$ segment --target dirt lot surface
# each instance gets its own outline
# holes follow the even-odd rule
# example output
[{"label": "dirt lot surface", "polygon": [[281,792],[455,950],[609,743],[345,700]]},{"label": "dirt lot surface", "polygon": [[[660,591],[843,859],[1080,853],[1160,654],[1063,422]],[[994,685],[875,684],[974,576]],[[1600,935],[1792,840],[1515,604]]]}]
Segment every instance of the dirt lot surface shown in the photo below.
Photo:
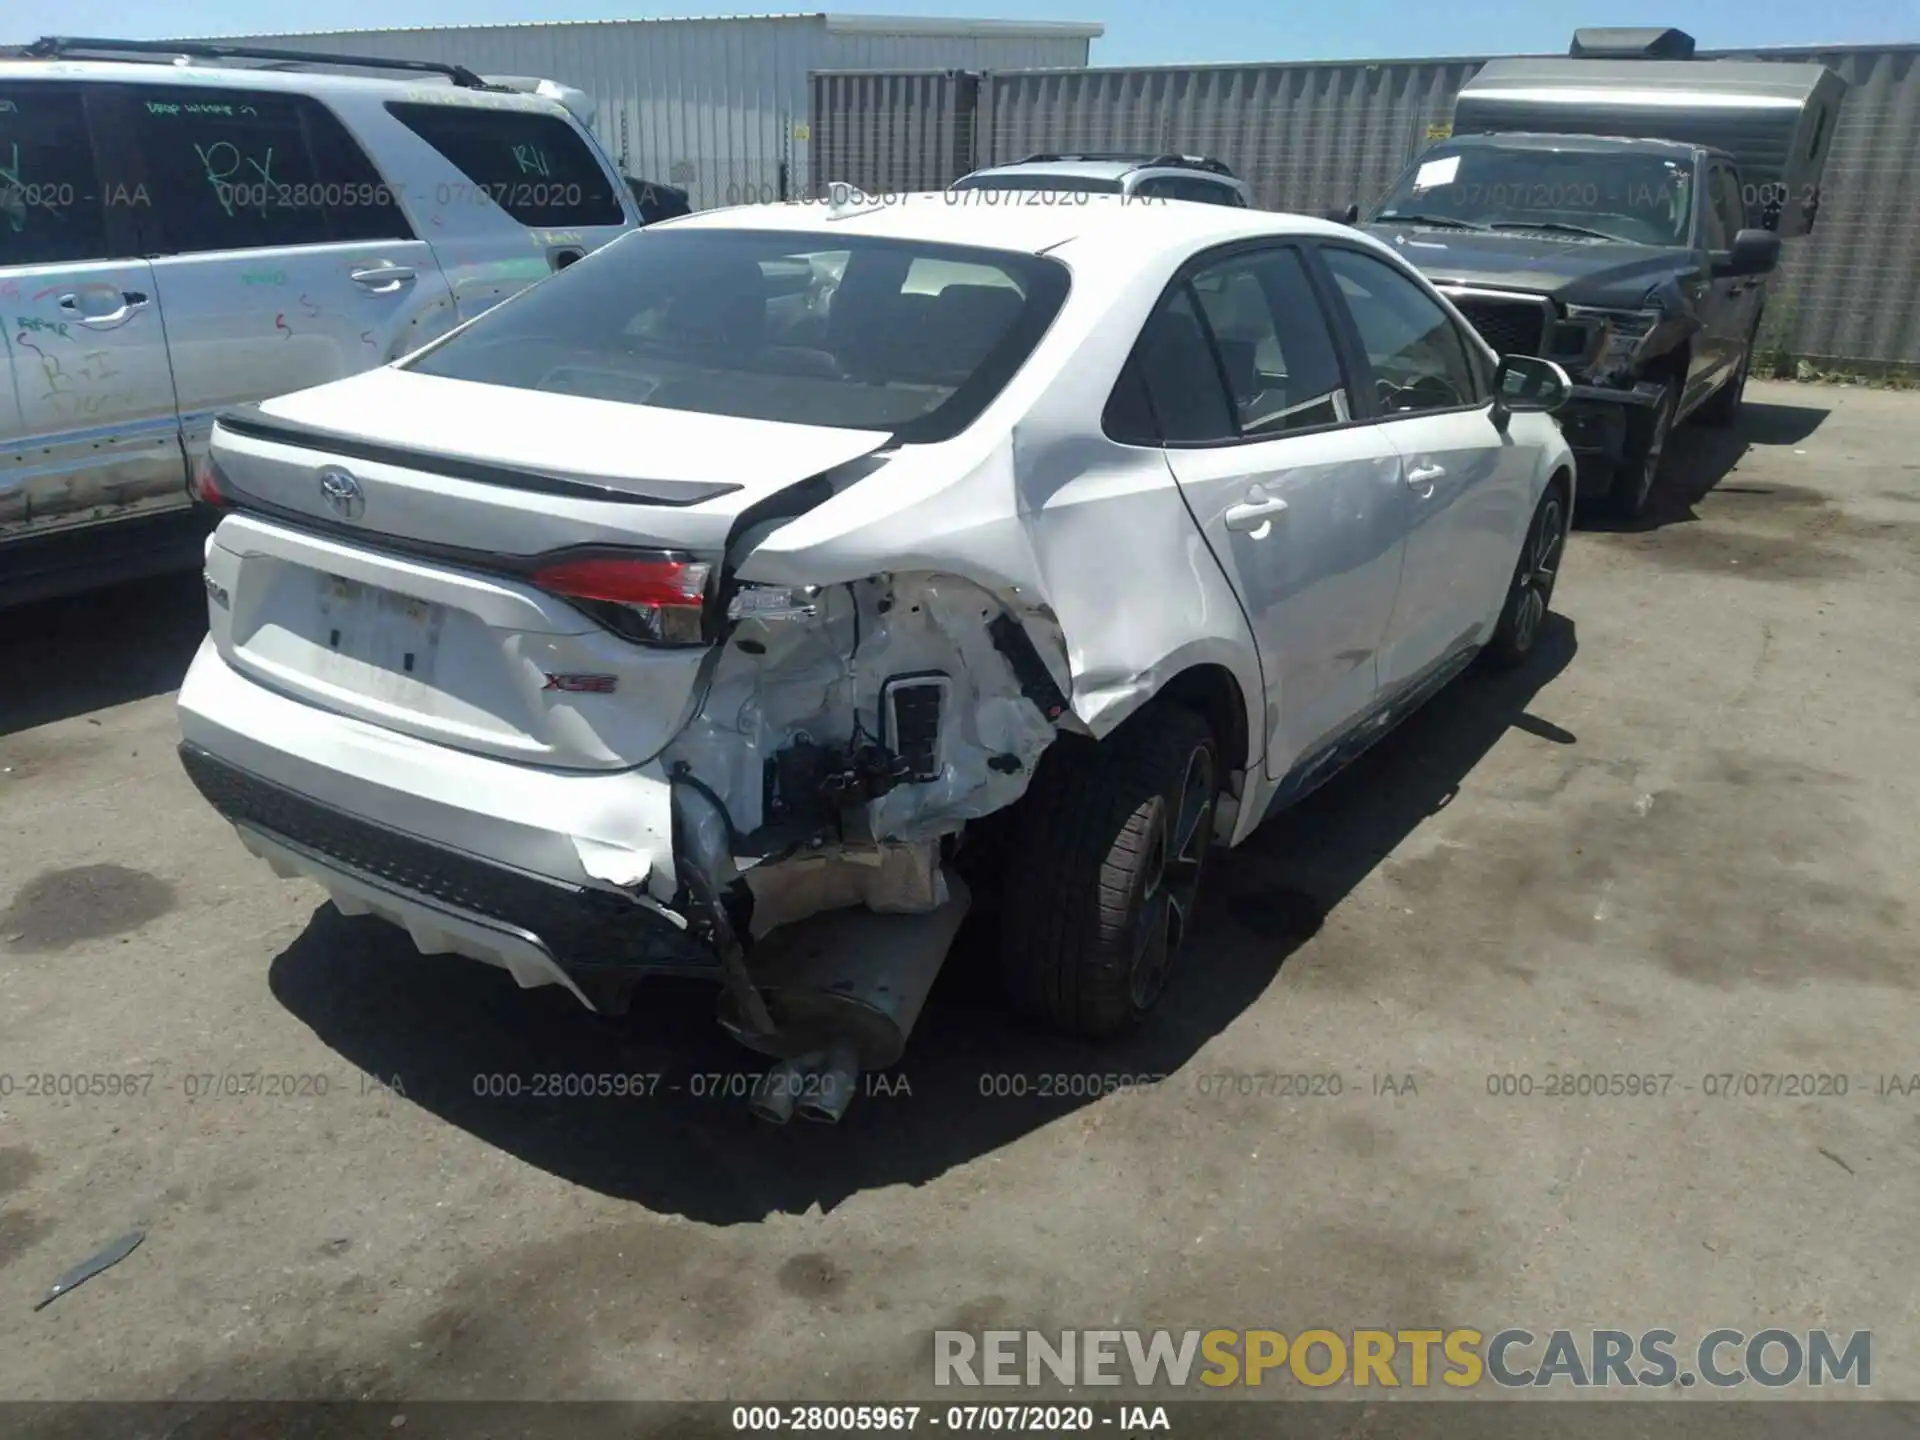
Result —
[{"label": "dirt lot surface", "polygon": [[[1219,864],[1187,966],[1151,1032],[1110,1050],[1062,1044],[1004,1022],[975,955],[950,964],[900,1069],[835,1127],[761,1128],[719,1090],[752,1063],[709,1025],[711,995],[664,985],[622,1022],[468,962],[417,957],[401,933],[339,917],[308,884],[275,881],[192,791],[178,764],[172,694],[199,638],[203,603],[196,576],[0,616],[0,1073],[0,1397],[927,1397],[934,1328],[1463,1326],[1872,1329],[1876,1393],[1920,1399],[1915,1203],[1920,1187],[1920,489],[1920,396],[1757,383],[1735,433],[1684,432],[1657,525],[1575,535],[1543,654],[1516,678],[1467,677],[1341,779]],[[647,1099],[489,1098],[489,1076],[657,1074]],[[41,1312],[29,1310],[59,1273],[138,1223],[148,1238],[128,1260]],[[1668,1077],[1652,1095],[1548,1095],[1565,1075]],[[131,1096],[57,1094],[93,1075],[131,1077]],[[1140,1093],[1086,1096],[1108,1076],[1165,1076]],[[223,1094],[255,1073],[293,1094]]]}]

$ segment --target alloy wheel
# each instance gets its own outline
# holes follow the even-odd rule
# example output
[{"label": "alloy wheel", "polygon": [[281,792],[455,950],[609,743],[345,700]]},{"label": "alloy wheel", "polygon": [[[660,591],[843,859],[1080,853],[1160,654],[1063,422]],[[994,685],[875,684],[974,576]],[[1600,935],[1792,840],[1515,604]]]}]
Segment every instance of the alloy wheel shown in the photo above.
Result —
[{"label": "alloy wheel", "polygon": [[1187,763],[1175,808],[1162,808],[1160,821],[1155,825],[1140,897],[1129,976],[1129,996],[1136,1010],[1145,1011],[1154,1003],[1165,986],[1188,929],[1212,835],[1217,790],[1211,747],[1197,745]]},{"label": "alloy wheel", "polygon": [[1547,612],[1557,575],[1565,534],[1561,502],[1557,494],[1549,494],[1541,506],[1526,558],[1516,582],[1519,589],[1513,632],[1516,649],[1523,651],[1531,647]]}]

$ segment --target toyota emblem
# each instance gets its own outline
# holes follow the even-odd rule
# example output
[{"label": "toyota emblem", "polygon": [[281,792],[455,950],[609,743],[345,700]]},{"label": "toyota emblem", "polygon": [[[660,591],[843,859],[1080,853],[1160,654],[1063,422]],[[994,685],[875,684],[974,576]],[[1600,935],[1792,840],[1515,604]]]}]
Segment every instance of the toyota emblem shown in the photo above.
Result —
[{"label": "toyota emblem", "polygon": [[319,485],[324,499],[329,508],[342,519],[353,520],[360,518],[365,509],[365,495],[359,482],[351,473],[340,467],[328,466],[318,472]]}]

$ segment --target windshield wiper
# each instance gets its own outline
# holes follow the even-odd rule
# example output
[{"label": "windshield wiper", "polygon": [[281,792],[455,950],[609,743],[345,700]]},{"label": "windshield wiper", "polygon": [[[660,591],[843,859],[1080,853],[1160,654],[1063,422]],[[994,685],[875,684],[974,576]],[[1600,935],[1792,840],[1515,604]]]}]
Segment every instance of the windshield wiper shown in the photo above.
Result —
[{"label": "windshield wiper", "polygon": [[1383,212],[1375,217],[1376,221],[1396,220],[1408,223],[1445,228],[1456,228],[1483,232],[1491,227],[1484,224],[1452,217],[1400,212]]},{"label": "windshield wiper", "polygon": [[1630,243],[1615,235],[1585,227],[1557,222],[1503,221],[1493,223],[1486,227],[1493,230],[1528,230],[1570,234],[1613,241],[1617,243]]}]

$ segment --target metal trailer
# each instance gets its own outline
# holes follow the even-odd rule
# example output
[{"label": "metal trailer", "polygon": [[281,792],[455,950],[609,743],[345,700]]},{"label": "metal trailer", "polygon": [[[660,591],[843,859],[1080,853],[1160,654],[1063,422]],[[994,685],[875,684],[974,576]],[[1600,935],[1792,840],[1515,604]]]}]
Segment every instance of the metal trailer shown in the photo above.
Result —
[{"label": "metal trailer", "polygon": [[[1847,88],[1841,77],[1825,65],[1629,58],[1492,59],[1463,87],[1455,101],[1453,133],[1517,133],[1579,134],[1674,140],[1720,149],[1732,155],[1746,187],[1750,217],[1786,238],[1808,233],[1819,209],[1821,184]],[[1619,51],[1575,44],[1589,54],[1617,55]]]}]

